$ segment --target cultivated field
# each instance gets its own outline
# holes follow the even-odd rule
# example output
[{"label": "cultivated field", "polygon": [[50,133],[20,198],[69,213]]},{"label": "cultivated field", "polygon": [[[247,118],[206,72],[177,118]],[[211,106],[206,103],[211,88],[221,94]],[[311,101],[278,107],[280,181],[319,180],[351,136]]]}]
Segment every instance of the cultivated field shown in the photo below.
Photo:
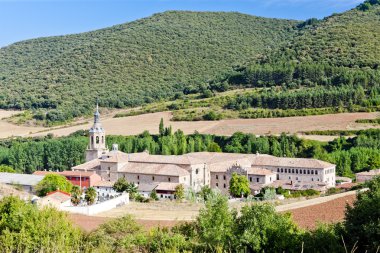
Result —
[{"label": "cultivated field", "polygon": [[[162,117],[166,125],[172,125],[174,130],[181,129],[186,133],[192,133],[196,130],[201,133],[205,133],[221,135],[230,135],[238,131],[260,135],[287,133],[297,133],[315,130],[353,130],[373,128],[371,124],[359,124],[354,121],[358,119],[372,119],[378,117],[380,113],[344,113],[340,114],[281,118],[255,119],[236,119],[216,121],[175,122],[170,121],[172,116],[171,112],[162,112],[119,118],[113,118],[114,113],[102,116],[102,122],[108,134],[119,135],[135,135],[147,130],[151,133],[157,133],[160,120]],[[22,136],[39,136],[51,133],[57,136],[64,136],[69,134],[78,130],[87,129],[92,125],[92,119],[75,122],[83,124],[67,127],[60,127],[52,129],[37,127],[15,126],[2,120],[0,122],[0,138],[4,138],[17,135]],[[302,136],[306,138],[328,141],[334,138],[334,136]],[[9,112],[0,111],[5,115]]]},{"label": "cultivated field", "polygon": [[37,127],[19,126],[9,123],[3,118],[5,118],[12,117],[10,116],[21,113],[21,111],[10,111],[0,110],[0,138],[5,138],[13,136],[24,136],[29,134],[32,133],[43,130],[43,128],[41,127]]},{"label": "cultivated field", "polygon": [[[113,218],[121,217],[127,214],[134,216],[138,223],[148,229],[157,226],[171,227],[180,222],[194,220],[198,214],[199,210],[204,205],[200,204],[196,204],[169,202],[139,203],[132,202],[125,206],[114,209],[106,213],[100,214],[96,216],[88,216],[71,214],[69,216],[73,223],[87,231],[95,229],[101,224]],[[340,194],[322,198],[315,198],[310,200],[300,201],[296,201],[290,204],[282,205],[276,207],[277,211],[282,212],[290,212],[294,220],[300,227],[314,229],[318,223],[330,223],[343,221],[346,204],[352,205],[357,196],[355,192]],[[231,206],[235,208],[240,208],[245,203],[232,203]]]}]

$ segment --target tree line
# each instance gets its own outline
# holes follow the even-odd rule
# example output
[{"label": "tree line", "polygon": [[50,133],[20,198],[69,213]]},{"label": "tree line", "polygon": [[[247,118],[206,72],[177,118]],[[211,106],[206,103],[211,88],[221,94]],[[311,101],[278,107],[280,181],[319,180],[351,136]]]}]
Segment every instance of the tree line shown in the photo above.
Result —
[{"label": "tree line", "polygon": [[344,87],[325,89],[327,88],[319,88],[295,90],[288,90],[280,92],[273,91],[260,93],[254,92],[250,94],[238,95],[230,100],[225,107],[226,109],[242,110],[253,107],[256,108],[281,109],[296,109],[313,108],[336,107],[340,106],[343,107],[353,107],[353,105],[362,104],[366,97],[364,90],[361,86],[356,87]]},{"label": "tree line", "polygon": [[[355,173],[380,167],[380,129],[360,131],[356,137],[350,138],[338,138],[328,143],[301,139],[294,135],[281,134],[280,136],[258,136],[238,132],[230,136],[220,136],[197,133],[186,135],[180,130],[173,132],[171,127],[162,127],[159,135],[153,135],[146,131],[139,135],[133,136],[107,136],[106,142],[109,147],[114,143],[118,144],[121,151],[128,153],[142,152],[146,150],[151,154],[174,155],[179,155],[192,152],[200,152],[204,151],[215,152],[242,153],[255,154],[255,153],[268,154],[280,157],[291,157],[316,158],[337,164],[337,175],[351,176]],[[51,136],[31,138],[19,138],[0,141],[0,164],[16,171],[26,173],[32,173],[37,170],[70,170],[74,166],[85,162],[84,155],[88,142],[87,131],[78,131],[70,136],[57,138]]]}]

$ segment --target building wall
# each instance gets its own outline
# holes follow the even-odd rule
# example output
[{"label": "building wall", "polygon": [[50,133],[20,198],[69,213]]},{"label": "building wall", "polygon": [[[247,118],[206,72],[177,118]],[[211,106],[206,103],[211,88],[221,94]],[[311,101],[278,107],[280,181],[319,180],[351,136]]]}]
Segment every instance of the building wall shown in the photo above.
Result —
[{"label": "building wall", "polygon": [[157,184],[161,182],[181,183],[187,186],[191,185],[190,184],[190,177],[189,175],[185,176],[179,176],[181,177],[176,176],[156,175],[145,174],[125,173],[120,172],[118,177],[124,177],[128,182],[132,182],[138,185],[139,184]]},{"label": "building wall", "polygon": [[215,188],[219,189],[222,193],[227,194],[229,191],[229,183],[230,179],[226,172],[211,172],[210,175],[211,178],[210,183],[210,188]]},{"label": "building wall", "polygon": [[264,168],[277,173],[277,180],[288,180],[297,181],[310,182],[308,181],[315,182],[322,182],[326,183],[330,187],[335,187],[335,166],[330,168],[322,169],[305,168],[293,167],[275,167],[267,166]]},{"label": "building wall", "polygon": [[203,186],[211,184],[210,183],[210,173],[206,165],[204,164],[198,164],[196,165],[192,165],[191,164],[189,174],[190,172],[190,182],[189,186],[195,191],[200,191]]},{"label": "building wall", "polygon": [[90,187],[90,178],[86,176],[80,176],[82,177],[76,176],[66,176],[66,179],[74,185],[81,186],[83,189],[84,187],[86,188]]}]

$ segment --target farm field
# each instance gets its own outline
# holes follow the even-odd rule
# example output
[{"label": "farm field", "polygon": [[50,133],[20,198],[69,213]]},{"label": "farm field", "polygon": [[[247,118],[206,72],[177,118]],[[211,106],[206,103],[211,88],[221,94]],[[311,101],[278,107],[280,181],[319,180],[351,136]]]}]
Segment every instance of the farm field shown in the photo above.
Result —
[{"label": "farm field", "polygon": [[0,110],[0,138],[5,138],[15,136],[25,136],[31,133],[32,133],[40,131],[44,129],[43,127],[36,127],[20,126],[12,124],[6,121],[5,118],[7,118],[13,116],[13,115],[21,113],[21,111],[16,111]]},{"label": "farm field", "polygon": [[[148,229],[156,226],[171,227],[178,223],[178,222],[192,220],[197,216],[199,209],[203,206],[200,204],[196,204],[168,202],[159,202],[147,204],[131,202],[128,206],[121,207],[96,216],[88,216],[73,214],[68,215],[74,224],[87,231],[95,229],[101,224],[113,218],[120,217],[127,214],[132,214],[136,219],[139,224]],[[336,196],[330,196],[330,198],[317,198],[305,201],[295,202],[290,204],[276,207],[279,212],[290,212],[296,224],[303,228],[307,228],[312,229],[316,227],[319,222],[326,223],[330,223],[344,220],[343,219],[346,204],[352,205],[356,198],[355,192],[344,194],[340,194]],[[233,207],[240,207],[240,205]],[[305,206],[308,202],[309,205]]]},{"label": "farm field", "polygon": [[[238,131],[260,135],[279,134],[283,132],[290,133],[297,133],[315,130],[355,130],[373,128],[371,124],[359,124],[354,122],[359,119],[373,119],[378,117],[379,113],[348,113],[325,115],[298,117],[276,118],[250,119],[237,119],[214,121],[199,121],[185,122],[181,121],[177,122],[170,121],[172,114],[171,112],[162,112],[119,118],[113,118],[114,113],[102,116],[102,123],[108,134],[117,135],[135,135],[147,130],[151,133],[157,133],[160,119],[163,118],[165,125],[172,125],[174,130],[181,129],[187,134],[192,134],[195,130],[201,133],[224,135],[231,135]],[[57,136],[64,136],[69,134],[78,130],[89,129],[92,124],[92,119],[88,119],[79,121],[74,126],[51,128],[20,126],[16,126],[7,122],[3,118],[0,122],[0,138],[5,138],[13,136],[39,136],[51,133]],[[318,140],[327,141],[336,137],[334,136],[301,136],[303,137]],[[12,112],[0,111],[0,116],[6,117]]]}]

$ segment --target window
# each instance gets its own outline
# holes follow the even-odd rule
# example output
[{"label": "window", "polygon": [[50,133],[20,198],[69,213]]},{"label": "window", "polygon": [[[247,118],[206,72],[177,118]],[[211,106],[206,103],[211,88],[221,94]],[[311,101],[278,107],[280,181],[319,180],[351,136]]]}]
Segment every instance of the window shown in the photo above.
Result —
[{"label": "window", "polygon": [[99,144],[99,136],[96,136],[96,144]]},{"label": "window", "polygon": [[298,174],[298,169],[296,169],[296,174]]},{"label": "window", "polygon": [[287,169],[285,169],[285,173],[287,173]]},{"label": "window", "polygon": [[256,181],[259,182],[259,178],[256,178]]},{"label": "window", "polygon": [[296,177],[296,180],[298,180],[298,177]]},{"label": "window", "polygon": [[314,178],[312,178],[312,181],[314,181]]},{"label": "window", "polygon": [[218,187],[218,183],[216,183],[216,187]]},{"label": "window", "polygon": [[199,173],[199,169],[196,169],[195,173],[196,172],[197,175]]},{"label": "window", "polygon": [[310,174],[310,170],[307,170],[307,174]]},{"label": "window", "polygon": [[109,172],[111,168],[112,167],[108,167]]},{"label": "window", "polygon": [[300,170],[300,174],[303,174],[302,171],[303,170]]},{"label": "window", "polygon": [[303,170],[303,174],[306,174],[306,170]]},{"label": "window", "polygon": [[313,175],[314,174],[314,170],[311,170],[311,174]]},{"label": "window", "polygon": [[292,173],[294,173],[294,169],[292,169]]},{"label": "window", "polygon": [[252,182],[252,177],[250,177],[250,182]]},{"label": "window", "polygon": [[283,168],[281,168],[281,173],[283,173]]},{"label": "window", "polygon": [[315,171],[315,175],[318,175],[318,171],[316,169]]},{"label": "window", "polygon": [[153,175],[152,178],[153,182],[155,179],[155,177]]},{"label": "window", "polygon": [[281,169],[277,168],[277,172],[280,172],[280,170]]},{"label": "window", "polygon": [[172,181],[171,180],[170,176],[169,178],[168,176],[168,182]]},{"label": "window", "polygon": [[226,184],[224,184],[224,188],[226,188]]},{"label": "window", "polygon": [[223,179],[226,180],[226,176],[224,175],[223,174]]},{"label": "window", "polygon": [[218,175],[216,175],[216,179],[218,180]]},{"label": "window", "polygon": [[137,177],[138,181],[140,178],[138,174]]}]

